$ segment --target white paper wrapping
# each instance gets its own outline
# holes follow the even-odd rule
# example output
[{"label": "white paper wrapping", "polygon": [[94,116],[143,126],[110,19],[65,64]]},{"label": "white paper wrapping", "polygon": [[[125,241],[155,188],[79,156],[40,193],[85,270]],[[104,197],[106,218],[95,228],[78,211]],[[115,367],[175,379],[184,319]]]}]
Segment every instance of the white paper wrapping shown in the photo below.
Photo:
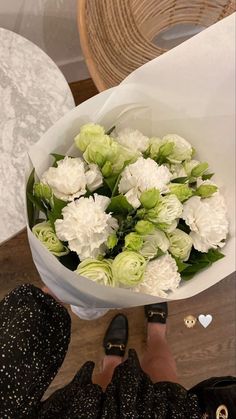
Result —
[{"label": "white paper wrapping", "polygon": [[[190,297],[212,286],[235,270],[235,172],[234,165],[235,147],[234,143],[235,133],[235,15],[231,15],[167,53],[148,63],[132,73],[120,86],[101,93],[71,111],[46,132],[39,142],[30,149],[30,159],[39,177],[51,164],[49,156],[50,152],[65,153],[70,148],[74,137],[79,131],[81,125],[92,120],[110,128],[116,120],[117,125],[136,127],[148,135],[155,134],[159,136],[169,133],[177,133],[189,140],[196,149],[198,158],[209,163],[211,171],[217,172],[215,179],[226,199],[230,221],[230,235],[223,252],[227,256],[208,269],[198,274],[190,281],[181,283],[180,287],[169,295],[165,300],[176,300]],[[136,293],[126,289],[106,287],[75,274],[67,269],[34,237],[27,224],[29,242],[35,264],[43,281],[61,301],[82,308],[101,309],[136,306],[164,300],[157,297]],[[27,179],[32,165],[26,173]]]}]

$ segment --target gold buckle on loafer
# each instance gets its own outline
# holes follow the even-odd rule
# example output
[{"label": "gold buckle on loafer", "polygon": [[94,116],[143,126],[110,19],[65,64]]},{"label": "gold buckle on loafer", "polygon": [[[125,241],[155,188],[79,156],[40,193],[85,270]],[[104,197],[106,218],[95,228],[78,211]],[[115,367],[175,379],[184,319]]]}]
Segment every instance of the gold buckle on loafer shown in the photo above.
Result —
[{"label": "gold buckle on loafer", "polygon": [[109,342],[110,343],[107,343],[106,347],[109,351],[111,348],[119,348],[121,351],[125,350],[125,345],[123,344],[113,344]]},{"label": "gold buckle on loafer", "polygon": [[165,314],[164,312],[156,311],[148,311],[148,317],[153,317],[153,315],[160,315],[164,320],[165,318]]}]

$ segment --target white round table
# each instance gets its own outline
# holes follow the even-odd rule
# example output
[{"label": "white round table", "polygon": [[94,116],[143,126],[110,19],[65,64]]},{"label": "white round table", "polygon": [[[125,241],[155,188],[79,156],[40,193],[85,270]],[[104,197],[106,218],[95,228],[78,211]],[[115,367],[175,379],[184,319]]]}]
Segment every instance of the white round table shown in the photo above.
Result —
[{"label": "white round table", "polygon": [[10,238],[25,227],[24,196],[24,169],[28,148],[40,139],[43,133],[62,116],[74,107],[74,101],[69,87],[64,77],[56,65],[44,52],[31,42],[17,34],[0,27],[0,243]]}]

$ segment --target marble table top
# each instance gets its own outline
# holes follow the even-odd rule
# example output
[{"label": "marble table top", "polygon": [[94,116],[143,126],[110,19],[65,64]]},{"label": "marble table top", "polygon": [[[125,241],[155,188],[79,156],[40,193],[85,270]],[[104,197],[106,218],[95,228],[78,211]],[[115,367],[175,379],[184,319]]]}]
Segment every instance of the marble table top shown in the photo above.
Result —
[{"label": "marble table top", "polygon": [[31,42],[13,32],[0,28],[0,243],[8,239],[25,227],[24,198],[24,169],[28,148],[40,139],[43,133],[64,114],[74,107],[74,101],[69,87],[64,77],[56,65],[44,52]]}]

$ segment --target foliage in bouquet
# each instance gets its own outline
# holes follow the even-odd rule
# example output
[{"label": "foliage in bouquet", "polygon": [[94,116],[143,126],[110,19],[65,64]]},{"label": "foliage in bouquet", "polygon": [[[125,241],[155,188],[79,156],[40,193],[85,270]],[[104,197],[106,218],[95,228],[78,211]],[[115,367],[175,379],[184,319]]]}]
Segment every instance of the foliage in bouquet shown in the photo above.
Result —
[{"label": "foliage in bouquet", "polygon": [[218,249],[224,247],[228,232],[228,225],[225,202],[216,185],[210,180],[213,174],[208,172],[208,163],[193,159],[195,151],[188,141],[176,134],[167,134],[163,138],[155,137],[149,138],[140,132],[129,128],[117,133],[114,128],[108,132],[100,125],[90,123],[81,127],[74,141],[79,153],[75,156],[65,156],[53,154],[54,162],[38,180],[33,171],[27,184],[27,203],[30,226],[33,232],[46,248],[66,266],[78,274],[104,285],[131,288],[135,291],[163,297],[167,297],[167,292],[175,290],[182,280],[189,280],[198,272],[224,256]]}]

